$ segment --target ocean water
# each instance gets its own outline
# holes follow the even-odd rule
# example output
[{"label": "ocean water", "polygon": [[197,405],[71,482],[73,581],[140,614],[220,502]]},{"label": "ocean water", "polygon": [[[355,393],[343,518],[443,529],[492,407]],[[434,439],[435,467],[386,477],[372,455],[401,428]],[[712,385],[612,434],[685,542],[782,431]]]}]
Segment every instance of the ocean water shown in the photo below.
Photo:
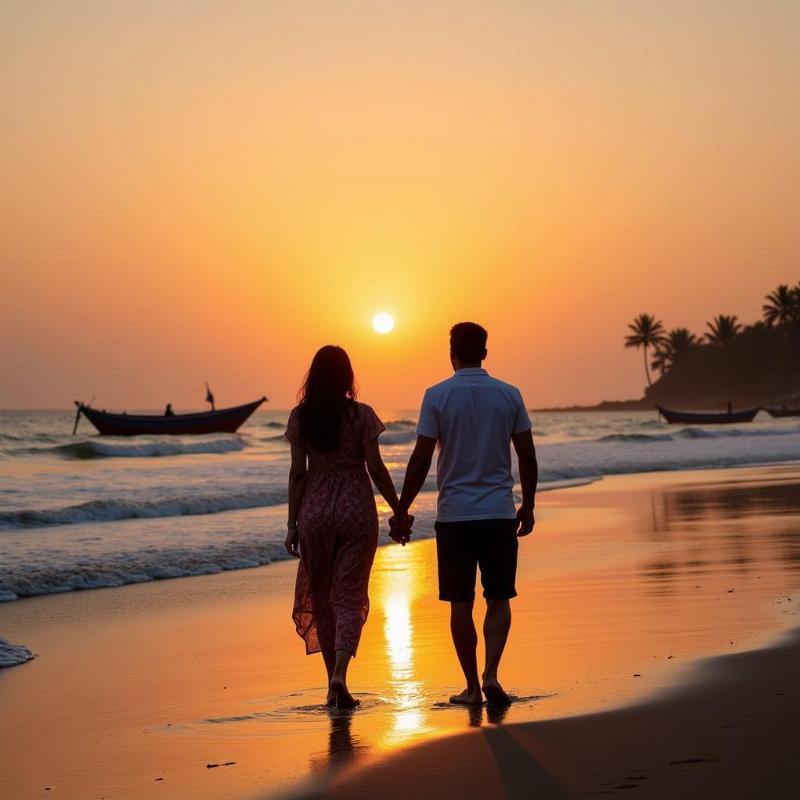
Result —
[{"label": "ocean water", "polygon": [[[261,565],[287,558],[282,543],[285,535],[288,447],[282,435],[288,411],[259,411],[238,433],[190,437],[99,437],[84,419],[76,436],[71,435],[74,414],[67,411],[0,411],[0,601],[13,601],[29,596],[210,573]],[[699,427],[666,426],[651,412],[586,413],[532,413],[540,466],[541,490],[587,482],[615,474],[730,466],[800,459],[800,419],[773,420],[762,412],[751,425]],[[378,409],[388,428],[381,438],[383,455],[399,489],[415,436],[415,412]],[[435,511],[435,467],[418,501],[416,536],[431,536]],[[383,523],[389,509],[380,508]]]}]

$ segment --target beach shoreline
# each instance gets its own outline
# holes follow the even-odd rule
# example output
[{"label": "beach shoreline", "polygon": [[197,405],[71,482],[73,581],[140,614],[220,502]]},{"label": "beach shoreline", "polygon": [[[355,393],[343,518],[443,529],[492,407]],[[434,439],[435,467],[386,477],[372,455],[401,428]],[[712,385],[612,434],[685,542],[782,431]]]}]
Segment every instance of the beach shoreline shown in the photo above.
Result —
[{"label": "beach shoreline", "polygon": [[502,674],[511,692],[523,699],[502,716],[485,709],[477,714],[447,706],[447,695],[462,687],[447,630],[447,608],[435,599],[435,543],[426,539],[406,547],[380,547],[371,584],[372,611],[350,679],[363,707],[353,714],[333,715],[320,706],[323,690],[319,660],[305,657],[289,620],[295,565],[290,562],[193,578],[134,584],[115,589],[29,598],[0,607],[3,636],[31,647],[37,657],[30,663],[0,672],[0,745],[15,769],[0,776],[0,792],[11,797],[37,797],[48,787],[62,797],[141,797],[160,790],[171,798],[265,797],[328,785],[332,791],[430,747],[440,747],[466,729],[522,731],[529,725],[559,725],[613,708],[639,708],[668,687],[683,686],[699,659],[727,652],[760,651],[795,624],[800,556],[797,540],[799,465],[785,464],[761,467],[629,475],[543,494],[538,505],[538,528],[521,549],[514,627]]}]

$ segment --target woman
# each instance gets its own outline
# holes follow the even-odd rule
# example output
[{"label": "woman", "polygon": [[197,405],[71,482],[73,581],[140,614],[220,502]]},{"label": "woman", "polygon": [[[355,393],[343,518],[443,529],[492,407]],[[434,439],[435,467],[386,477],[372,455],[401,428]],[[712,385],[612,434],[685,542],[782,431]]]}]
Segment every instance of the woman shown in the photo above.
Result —
[{"label": "woman", "polygon": [[299,635],[305,640],[307,654],[322,652],[328,676],[327,704],[350,708],[358,704],[348,690],[346,680],[348,664],[356,651],[369,608],[368,583],[378,539],[378,518],[370,477],[395,514],[399,503],[391,477],[379,454],[378,437],[385,427],[370,406],[357,402],[353,370],[347,353],[341,347],[325,346],[315,354],[299,397],[299,404],[291,412],[285,434],[291,445],[288,528],[285,544],[288,554],[299,558],[293,617]]}]

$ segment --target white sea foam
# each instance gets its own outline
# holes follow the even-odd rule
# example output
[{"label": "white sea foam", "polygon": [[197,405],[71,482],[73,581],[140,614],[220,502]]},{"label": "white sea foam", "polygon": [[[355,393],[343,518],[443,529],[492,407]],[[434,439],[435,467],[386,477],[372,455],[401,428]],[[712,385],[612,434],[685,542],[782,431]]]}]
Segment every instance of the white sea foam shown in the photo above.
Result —
[{"label": "white sea foam", "polygon": [[0,583],[5,587],[0,591],[10,600],[39,595],[103,588],[110,588],[129,584],[181,577],[196,576],[254,567],[290,558],[275,545],[235,543],[226,547],[199,547],[195,550],[182,552],[166,549],[156,549],[147,553],[139,552],[121,553],[101,559],[82,558],[79,563],[52,564],[48,567],[20,571],[13,575],[0,575]]},{"label": "white sea foam", "polygon": [[18,665],[30,660],[33,658],[33,654],[27,647],[20,645],[15,645],[0,637],[0,668],[8,667]]}]

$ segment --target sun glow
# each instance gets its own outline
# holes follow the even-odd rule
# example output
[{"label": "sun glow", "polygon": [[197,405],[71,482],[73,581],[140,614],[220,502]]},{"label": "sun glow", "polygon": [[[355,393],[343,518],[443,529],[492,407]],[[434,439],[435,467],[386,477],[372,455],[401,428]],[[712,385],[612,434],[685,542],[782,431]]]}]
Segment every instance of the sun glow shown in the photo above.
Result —
[{"label": "sun glow", "polygon": [[373,329],[378,333],[384,335],[390,333],[393,329],[395,325],[394,319],[390,314],[383,312],[374,315],[372,322]]}]

